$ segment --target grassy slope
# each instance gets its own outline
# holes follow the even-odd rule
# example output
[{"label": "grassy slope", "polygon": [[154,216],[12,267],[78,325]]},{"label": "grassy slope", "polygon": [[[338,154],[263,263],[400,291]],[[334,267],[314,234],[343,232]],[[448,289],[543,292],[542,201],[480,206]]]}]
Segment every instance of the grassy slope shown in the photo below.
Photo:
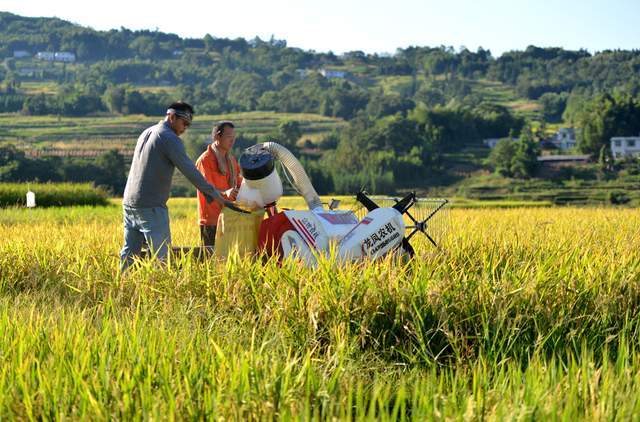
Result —
[{"label": "grassy slope", "polygon": [[[636,210],[572,209],[451,211],[451,229],[440,253],[421,243],[417,245],[420,258],[407,267],[391,261],[339,268],[327,261],[313,272],[289,261],[281,266],[233,258],[225,262],[196,263],[187,260],[163,269],[147,264],[121,278],[118,274],[116,253],[121,243],[120,210],[116,207],[48,210],[5,210],[0,216],[0,389],[0,418],[68,418],[93,420],[167,417],[257,419],[294,417],[399,419],[470,418],[497,420],[517,418],[627,419],[639,413],[640,364],[638,350],[640,296],[639,215]],[[170,206],[175,244],[192,244],[197,240],[194,201],[172,201]]]},{"label": "grassy slope", "polygon": [[[511,112],[532,119],[539,119],[538,113],[540,106],[537,101],[525,99],[518,96],[513,87],[504,84],[498,81],[492,81],[484,79],[463,79],[471,88],[472,92],[479,95],[484,101],[504,106],[510,109]],[[412,76],[387,76],[375,78],[375,86],[381,87],[386,94],[398,93],[407,91],[411,86],[413,82]],[[415,80],[419,83],[428,83],[428,79],[422,74],[418,74]]]},{"label": "grassy slope", "polygon": [[449,194],[457,194],[470,199],[485,200],[545,201],[559,205],[600,205],[609,204],[611,192],[624,192],[629,200],[628,206],[640,206],[640,176],[627,176],[612,180],[582,180],[578,179],[562,180],[548,180],[534,179],[528,180],[508,179],[493,174],[478,176],[464,180],[454,187],[448,190]]},{"label": "grassy slope", "polygon": [[[85,117],[79,118],[48,116],[24,116],[12,114],[0,114],[0,143],[12,142],[27,148],[39,148],[48,147],[78,149],[107,149],[117,147],[133,147],[138,134],[145,128],[157,122],[161,118],[138,115]],[[345,123],[340,119],[313,114],[302,113],[246,112],[217,115],[198,115],[188,133],[193,136],[209,137],[213,124],[220,120],[233,120],[237,126],[239,133],[255,136],[265,134],[275,129],[278,123],[283,120],[294,120],[300,123],[303,133],[303,139],[307,137],[317,137],[341,126]]]}]

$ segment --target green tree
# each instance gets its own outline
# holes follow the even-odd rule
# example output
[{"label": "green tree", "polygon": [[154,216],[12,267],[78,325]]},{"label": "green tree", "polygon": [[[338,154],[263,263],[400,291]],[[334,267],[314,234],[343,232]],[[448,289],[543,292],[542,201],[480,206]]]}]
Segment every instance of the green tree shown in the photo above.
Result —
[{"label": "green tree", "polygon": [[585,111],[582,115],[580,121],[582,129],[582,135],[579,139],[579,147],[584,152],[595,156],[603,146],[609,147],[611,137],[618,136],[627,136],[634,135],[640,132],[640,103],[628,95],[623,95],[615,97],[608,94],[604,94],[596,97],[588,104]]},{"label": "green tree", "polygon": [[111,112],[118,113],[122,113],[124,110],[126,94],[126,89],[122,86],[110,86],[105,92],[104,97],[104,101],[106,105]]},{"label": "green tree", "polygon": [[539,144],[534,139],[528,130],[523,130],[523,131],[519,140],[516,144],[516,149],[511,164],[511,172],[515,178],[528,178],[533,177],[538,167]]},{"label": "green tree", "polygon": [[130,43],[129,48],[137,52],[140,57],[147,58],[151,59],[159,55],[162,52],[157,43],[152,37],[144,35],[136,38]]},{"label": "green tree", "polygon": [[505,177],[513,177],[512,166],[512,162],[517,150],[517,144],[510,139],[501,139],[491,151],[488,160],[488,164],[493,168],[495,172]]},{"label": "green tree", "polygon": [[6,147],[0,147],[0,182],[7,182],[16,181],[24,170],[24,165],[26,160],[24,152],[16,150],[13,146],[8,146]]},{"label": "green tree", "polygon": [[561,121],[567,102],[568,95],[565,93],[555,94],[557,93],[546,93],[541,96],[539,100],[542,107],[542,114],[545,121],[552,122],[557,122]]},{"label": "green tree", "polygon": [[227,99],[230,103],[237,105],[242,110],[251,110],[255,109],[259,99],[263,92],[267,89],[268,85],[264,78],[257,74],[241,72],[232,78],[229,84]]},{"label": "green tree", "polygon": [[143,95],[139,92],[135,90],[127,90],[125,94],[123,108],[124,112],[130,114],[140,114],[144,113],[146,109],[146,104]]},{"label": "green tree", "polygon": [[97,167],[97,171],[94,177],[94,183],[99,186],[102,186],[114,194],[119,195],[123,194],[126,181],[126,167],[124,158],[118,151],[114,149],[103,154],[96,159],[95,166]]},{"label": "green tree", "polygon": [[39,94],[34,96],[27,97],[23,104],[22,113],[29,115],[43,115],[53,113],[57,111],[51,101],[46,97],[44,93]]},{"label": "green tree", "polygon": [[274,141],[284,146],[292,152],[297,152],[297,141],[302,137],[302,131],[298,122],[290,120],[284,120],[279,123],[276,130],[270,136]]},{"label": "green tree", "polygon": [[213,37],[208,33],[203,37],[203,39],[206,51],[211,51],[213,48],[215,41]]}]

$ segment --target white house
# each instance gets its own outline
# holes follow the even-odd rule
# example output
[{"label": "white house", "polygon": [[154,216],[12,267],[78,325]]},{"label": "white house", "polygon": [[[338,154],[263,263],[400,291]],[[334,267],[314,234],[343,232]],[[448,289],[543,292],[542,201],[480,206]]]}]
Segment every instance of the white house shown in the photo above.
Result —
[{"label": "white house", "polygon": [[42,60],[48,61],[69,62],[76,62],[76,57],[74,53],[65,51],[61,52],[52,52],[46,51],[44,52],[39,52],[36,54],[36,58]]},{"label": "white house", "polygon": [[64,62],[75,62],[76,58],[75,54],[71,52],[67,52],[63,51],[64,52],[55,52],[54,55],[54,59],[55,61]]},{"label": "white house", "polygon": [[614,158],[621,158],[625,156],[629,156],[640,157],[640,135],[635,137],[612,137],[610,140],[611,151]]},{"label": "white house", "polygon": [[556,134],[549,141],[559,149],[562,150],[568,150],[576,147],[577,143],[575,134],[575,130],[572,128],[560,128]]},{"label": "white house", "polygon": [[321,69],[319,72],[322,76],[328,79],[343,79],[347,76],[347,72],[345,71],[333,70],[325,69]]},{"label": "white house", "polygon": [[55,53],[53,52],[46,51],[42,52],[38,52],[36,55],[36,58],[42,60],[50,61],[54,61],[55,57]]}]

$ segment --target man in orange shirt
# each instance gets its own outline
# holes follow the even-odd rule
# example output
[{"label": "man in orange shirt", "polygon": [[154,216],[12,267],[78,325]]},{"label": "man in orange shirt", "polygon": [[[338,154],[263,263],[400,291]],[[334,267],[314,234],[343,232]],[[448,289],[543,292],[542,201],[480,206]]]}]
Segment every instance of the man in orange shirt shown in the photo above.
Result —
[{"label": "man in orange shirt", "polygon": [[[212,132],[212,142],[196,162],[196,166],[207,181],[220,191],[225,199],[235,201],[242,179],[240,175],[238,162],[231,154],[231,150],[235,141],[235,125],[230,121],[221,121],[214,126]],[[198,190],[198,205],[200,232],[203,245],[213,247],[215,242],[216,227],[221,208],[215,201],[208,203],[204,195]]]}]

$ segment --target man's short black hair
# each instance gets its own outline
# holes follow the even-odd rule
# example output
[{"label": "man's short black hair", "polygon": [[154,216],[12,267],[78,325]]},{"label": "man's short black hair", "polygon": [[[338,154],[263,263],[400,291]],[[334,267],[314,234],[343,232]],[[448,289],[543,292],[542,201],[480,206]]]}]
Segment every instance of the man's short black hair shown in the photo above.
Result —
[{"label": "man's short black hair", "polygon": [[223,135],[225,127],[235,128],[233,122],[226,120],[225,121],[221,121],[215,124],[213,128],[211,136],[212,136],[212,140],[214,138],[216,134],[221,135]]},{"label": "man's short black hair", "polygon": [[174,110],[178,112],[186,112],[192,115],[196,113],[195,112],[193,108],[190,104],[182,101],[178,101],[173,103],[167,108]]}]

